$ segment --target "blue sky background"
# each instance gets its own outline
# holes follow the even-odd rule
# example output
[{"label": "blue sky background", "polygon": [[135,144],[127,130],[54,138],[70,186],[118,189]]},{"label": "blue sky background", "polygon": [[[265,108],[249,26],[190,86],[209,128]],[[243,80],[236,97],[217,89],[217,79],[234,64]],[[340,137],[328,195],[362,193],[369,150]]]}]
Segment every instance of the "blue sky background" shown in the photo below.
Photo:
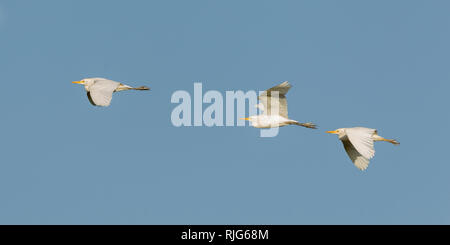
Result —
[{"label": "blue sky background", "polygon": [[[2,0],[0,4],[0,76],[2,86],[0,100],[0,224],[450,224],[450,165],[448,161],[450,66],[450,1],[219,1],[24,1]],[[170,121],[171,110],[177,105],[169,103],[172,92],[182,89],[193,93],[193,82],[203,82],[203,90],[263,90],[287,79],[293,86],[288,95],[291,119],[316,122],[321,129],[315,131],[295,126],[283,127],[276,138],[260,138],[258,129],[248,127],[173,127]],[[385,143],[376,143],[376,155],[366,172],[361,172],[351,163],[337,137],[323,131],[352,126],[377,127],[381,136],[398,139],[402,144],[398,147]],[[105,77],[132,85],[149,85],[152,92],[122,92],[115,95],[110,108],[99,108],[89,105],[83,87],[70,82],[87,77]]]}]

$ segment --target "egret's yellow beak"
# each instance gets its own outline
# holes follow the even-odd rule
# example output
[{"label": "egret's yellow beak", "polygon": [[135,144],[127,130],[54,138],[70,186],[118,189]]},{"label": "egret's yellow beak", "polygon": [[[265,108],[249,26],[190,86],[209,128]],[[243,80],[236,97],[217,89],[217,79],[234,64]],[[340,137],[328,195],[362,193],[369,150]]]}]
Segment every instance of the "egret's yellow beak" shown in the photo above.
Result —
[{"label": "egret's yellow beak", "polygon": [[326,131],[326,133],[334,134],[338,134],[339,133],[335,130],[336,131]]},{"label": "egret's yellow beak", "polygon": [[251,120],[248,118],[240,118],[240,120]]},{"label": "egret's yellow beak", "polygon": [[72,83],[80,84],[84,84],[84,83],[83,79],[82,81],[73,81]]}]

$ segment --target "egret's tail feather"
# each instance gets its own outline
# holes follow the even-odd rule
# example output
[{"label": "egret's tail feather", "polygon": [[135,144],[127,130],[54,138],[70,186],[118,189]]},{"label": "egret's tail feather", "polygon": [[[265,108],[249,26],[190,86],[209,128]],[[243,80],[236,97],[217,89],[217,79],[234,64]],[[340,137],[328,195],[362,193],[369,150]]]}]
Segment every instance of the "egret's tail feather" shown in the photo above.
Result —
[{"label": "egret's tail feather", "polygon": [[150,88],[146,86],[142,86],[137,88],[132,88],[135,90],[150,90]]},{"label": "egret's tail feather", "polygon": [[305,128],[317,129],[317,126],[314,124],[310,122],[306,123],[295,122],[294,124],[300,126],[307,127]]}]

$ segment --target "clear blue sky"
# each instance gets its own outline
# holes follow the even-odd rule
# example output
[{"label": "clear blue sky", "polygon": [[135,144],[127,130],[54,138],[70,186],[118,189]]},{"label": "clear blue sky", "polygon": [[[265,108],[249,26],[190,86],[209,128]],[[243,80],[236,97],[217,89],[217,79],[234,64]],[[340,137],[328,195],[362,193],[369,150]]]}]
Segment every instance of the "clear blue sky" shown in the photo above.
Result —
[{"label": "clear blue sky", "polygon": [[[2,0],[0,4],[0,76],[2,86],[0,100],[0,224],[450,224],[450,164],[448,158],[450,68],[450,1],[212,1],[24,1]],[[264,90],[286,79],[293,85],[288,95],[291,117],[296,120],[316,122],[320,128],[316,131],[294,126],[283,127],[276,138],[260,138],[258,129],[248,127],[173,127],[170,121],[171,110],[177,105],[169,103],[172,92],[182,89],[193,92],[193,82],[203,82],[203,90]],[[398,139],[402,144],[397,147],[383,142],[376,144],[376,155],[366,172],[361,172],[351,163],[337,137],[323,131],[352,126],[376,127],[382,136]],[[122,92],[115,95],[110,108],[98,108],[90,105],[82,87],[70,82],[87,77],[105,77],[132,85],[149,85],[152,92]]]}]

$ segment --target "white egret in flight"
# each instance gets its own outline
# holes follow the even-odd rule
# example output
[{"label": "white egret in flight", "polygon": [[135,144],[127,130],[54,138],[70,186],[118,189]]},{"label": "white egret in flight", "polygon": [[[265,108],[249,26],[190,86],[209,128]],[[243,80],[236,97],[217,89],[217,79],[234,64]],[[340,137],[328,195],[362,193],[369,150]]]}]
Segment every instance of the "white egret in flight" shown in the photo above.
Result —
[{"label": "white egret in flight", "polygon": [[81,84],[84,85],[89,100],[92,105],[97,106],[109,106],[112,98],[113,93],[116,92],[126,90],[150,90],[150,88],[143,86],[136,88],[114,81],[103,78],[86,78],[80,81],[74,81],[73,83]]},{"label": "white egret in flight", "polygon": [[342,128],[332,131],[328,131],[326,133],[337,134],[340,140],[341,140],[348,155],[358,169],[363,170],[367,169],[369,164],[369,160],[374,157],[375,153],[374,146],[374,141],[385,141],[397,145],[400,143],[395,140],[391,139],[386,139],[378,135],[376,129],[373,129],[361,127],[355,127],[351,128]]},{"label": "white egret in flight", "polygon": [[247,118],[241,118],[241,120],[246,120],[250,121],[253,127],[258,128],[268,128],[279,127],[289,125],[296,125],[314,129],[316,129],[316,125],[312,123],[302,123],[288,118],[287,100],[285,95],[291,87],[290,83],[286,81],[263,92],[258,98],[261,103],[256,106],[264,113],[257,115],[251,116]]}]

